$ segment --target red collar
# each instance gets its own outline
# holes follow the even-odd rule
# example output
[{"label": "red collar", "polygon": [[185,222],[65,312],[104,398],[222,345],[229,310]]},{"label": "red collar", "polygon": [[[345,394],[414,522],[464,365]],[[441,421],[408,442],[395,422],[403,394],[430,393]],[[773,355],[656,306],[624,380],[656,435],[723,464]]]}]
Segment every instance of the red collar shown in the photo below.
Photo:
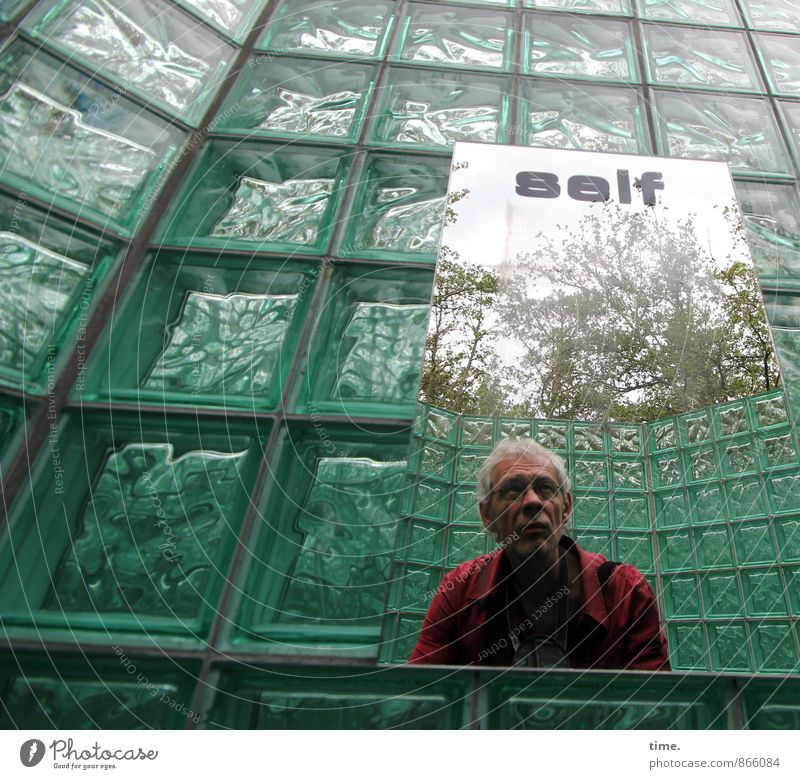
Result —
[{"label": "red collar", "polygon": [[[473,565],[478,568],[477,573],[470,577],[465,596],[466,601],[476,601],[486,599],[493,599],[504,595],[506,582],[513,573],[507,557],[500,548],[493,552],[476,560]],[[606,558],[601,555],[585,551],[569,537],[563,536],[559,544],[566,550],[574,548],[578,554],[582,571],[583,603],[581,619],[587,615],[600,625],[607,627],[608,613],[600,586],[597,570],[602,563],[606,562]]]}]

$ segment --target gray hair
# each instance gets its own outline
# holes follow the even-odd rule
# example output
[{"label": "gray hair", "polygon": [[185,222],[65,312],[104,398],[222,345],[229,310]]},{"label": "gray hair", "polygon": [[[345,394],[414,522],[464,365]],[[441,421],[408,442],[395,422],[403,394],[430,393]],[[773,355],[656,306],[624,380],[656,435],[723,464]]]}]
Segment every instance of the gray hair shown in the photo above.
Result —
[{"label": "gray hair", "polygon": [[491,452],[482,466],[478,474],[477,494],[479,503],[484,504],[490,501],[493,485],[494,469],[501,460],[512,457],[523,461],[537,457],[544,457],[551,463],[556,473],[560,486],[560,492],[565,496],[573,494],[571,482],[567,474],[564,460],[557,454],[530,438],[519,438],[517,439],[506,439],[499,442]]}]

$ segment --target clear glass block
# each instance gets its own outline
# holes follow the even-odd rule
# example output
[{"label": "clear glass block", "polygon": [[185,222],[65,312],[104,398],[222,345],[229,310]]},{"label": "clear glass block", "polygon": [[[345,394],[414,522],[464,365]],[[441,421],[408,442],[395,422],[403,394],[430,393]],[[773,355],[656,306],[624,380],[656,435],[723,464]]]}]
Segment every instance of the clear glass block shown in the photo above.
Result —
[{"label": "clear glass block", "polygon": [[253,16],[258,12],[263,4],[255,0],[179,0],[180,4],[195,12],[212,25],[227,34],[235,40],[240,42],[245,36],[253,20]]},{"label": "clear glass block", "polygon": [[128,235],[143,218],[155,190],[181,143],[182,133],[129,101],[122,92],[109,89],[54,58],[21,41],[12,41],[0,54],[0,177],[24,195],[28,193],[107,227],[109,222]]},{"label": "clear glass block", "polygon": [[255,143],[211,141],[202,149],[170,214],[165,217],[159,228],[164,241],[180,245],[201,245],[222,248],[265,249],[321,253],[325,248],[342,189],[341,185],[347,165],[341,152],[320,148],[306,148],[295,145],[280,146]]},{"label": "clear glass block", "polygon": [[715,407],[712,412],[716,425],[716,432],[719,437],[726,437],[731,436],[748,431],[749,427],[748,423],[747,408],[746,404],[742,401],[734,401],[736,402]]},{"label": "clear glass block", "polygon": [[214,129],[241,134],[286,137],[314,140],[356,141],[360,131],[374,83],[374,66],[358,63],[331,62],[307,59],[278,57],[262,53],[249,59],[214,120]]},{"label": "clear glass block", "polygon": [[546,447],[552,449],[564,451],[568,449],[568,427],[566,423],[552,422],[540,422],[537,427],[536,440]]},{"label": "clear glass block", "polygon": [[531,438],[531,423],[528,421],[508,419],[501,419],[499,423],[499,435],[500,439]]},{"label": "clear glass block", "polygon": [[[737,181],[735,185],[747,232],[748,241],[756,270],[761,283],[767,285],[777,285],[785,288],[800,287],[800,198],[794,186],[786,186]],[[797,130],[792,132],[796,148],[800,151],[800,111],[796,111]],[[784,116],[788,115],[784,109]]]},{"label": "clear glass block", "polygon": [[124,3],[119,7],[108,0],[52,0],[41,5],[24,23],[33,35],[105,74],[112,80],[134,91],[191,124],[197,124],[215,89],[221,81],[234,53],[234,48],[209,29],[164,0],[141,0],[136,3]]},{"label": "clear glass block", "polygon": [[577,423],[573,427],[574,435],[574,447],[576,451],[604,451],[606,447],[605,444],[605,433],[602,426]]},{"label": "clear glass block", "polygon": [[800,33],[800,8],[794,0],[740,0],[744,10],[749,25],[757,30],[780,31]]},{"label": "clear glass block", "polygon": [[395,2],[371,2],[367,0],[342,0],[332,3],[325,0],[284,0],[271,17],[259,46],[263,48],[281,52],[293,52],[326,56],[346,56],[375,58],[383,55],[396,8]]},{"label": "clear glass block", "polygon": [[800,95],[800,52],[798,48],[798,38],[794,36],[758,33],[754,33],[755,46],[766,71],[771,93],[776,95],[795,96]]},{"label": "clear glass block", "polygon": [[651,458],[651,467],[654,481],[656,486],[673,486],[683,483],[683,470],[679,453],[671,454],[661,455]]},{"label": "clear glass block", "polygon": [[768,468],[773,468],[796,464],[798,460],[798,454],[794,436],[788,432],[781,434],[763,435],[759,437],[762,461],[763,465]]},{"label": "clear glass block", "polygon": [[449,146],[458,141],[493,143],[503,143],[507,140],[511,83],[507,79],[475,74],[466,75],[455,72],[437,73],[433,79],[430,71],[396,67],[388,68],[380,90],[379,102],[373,116],[370,138],[374,143],[390,145],[437,148]]},{"label": "clear glass block", "polygon": [[697,87],[712,89],[738,90],[756,92],[763,91],[753,56],[744,33],[737,32],[647,25],[645,29],[646,58],[650,80],[654,83]]},{"label": "clear glass block", "polygon": [[575,486],[581,487],[604,488],[608,487],[608,468],[605,459],[575,458],[572,475]]},{"label": "clear glass block", "polygon": [[524,64],[526,73],[563,77],[574,77],[634,82],[638,79],[632,32],[628,22],[574,16],[537,14],[528,17],[526,23],[527,27]]},{"label": "clear glass block", "polygon": [[722,26],[734,26],[738,27],[742,25],[733,0],[636,0],[640,16],[649,20],[659,21],[682,22],[690,24],[710,24]]},{"label": "clear glass block", "polygon": [[408,5],[407,17],[401,22],[401,30],[396,40],[392,58],[396,60],[441,66],[499,69],[509,70],[513,53],[513,18],[509,13],[469,8],[454,8],[413,2]]},{"label": "clear glass block", "polygon": [[632,14],[629,0],[524,0],[526,7],[532,8],[561,11],[628,15]]},{"label": "clear glass block", "polygon": [[689,444],[702,442],[713,436],[710,422],[706,413],[695,415],[687,415],[681,418],[683,437],[683,442]]},{"label": "clear glass block", "polygon": [[556,89],[548,81],[524,79],[522,83],[522,96],[527,102],[524,110],[523,143],[533,146],[627,153],[646,153],[649,148],[640,94],[634,89],[589,85],[580,88],[560,83]]},{"label": "clear glass block", "polygon": [[489,447],[493,444],[494,428],[494,421],[490,418],[476,418],[462,417],[461,446],[480,446]]},{"label": "clear glass block", "polygon": [[641,433],[639,427],[619,425],[610,425],[610,432],[611,448],[613,452],[630,453],[639,453],[641,450]]},{"label": "clear glass block", "polygon": [[644,475],[644,467],[642,463],[634,461],[625,461],[617,460],[612,462],[613,483],[615,488],[620,489],[643,489],[645,480]]},{"label": "clear glass block", "polygon": [[432,261],[436,256],[444,208],[450,160],[431,157],[393,156],[369,153],[362,173],[340,251],[342,255],[406,260],[415,259]]},{"label": "clear glass block", "polygon": [[669,156],[727,161],[734,171],[748,172],[756,171],[786,174],[791,171],[791,166],[769,103],[765,99],[722,95],[663,92],[654,90],[660,149]]},{"label": "clear glass block", "polygon": [[783,391],[779,394],[755,400],[754,404],[759,427],[764,428],[787,423],[788,419],[784,402]]},{"label": "clear glass block", "polygon": [[665,422],[653,423],[651,427],[652,445],[653,450],[661,450],[673,448],[677,445],[677,424],[673,421]]}]

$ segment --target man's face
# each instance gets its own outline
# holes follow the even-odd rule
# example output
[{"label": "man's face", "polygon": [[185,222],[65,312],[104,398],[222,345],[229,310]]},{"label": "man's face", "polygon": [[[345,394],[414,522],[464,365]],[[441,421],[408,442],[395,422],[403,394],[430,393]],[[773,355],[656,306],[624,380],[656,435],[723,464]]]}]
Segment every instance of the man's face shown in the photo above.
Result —
[{"label": "man's face", "polygon": [[560,491],[560,480],[554,467],[547,457],[534,455],[521,459],[517,457],[504,458],[495,466],[493,488],[490,501],[479,506],[484,525],[494,531],[499,541],[506,544],[507,553],[514,562],[521,562],[534,555],[548,555],[556,550],[572,508],[572,497]]}]

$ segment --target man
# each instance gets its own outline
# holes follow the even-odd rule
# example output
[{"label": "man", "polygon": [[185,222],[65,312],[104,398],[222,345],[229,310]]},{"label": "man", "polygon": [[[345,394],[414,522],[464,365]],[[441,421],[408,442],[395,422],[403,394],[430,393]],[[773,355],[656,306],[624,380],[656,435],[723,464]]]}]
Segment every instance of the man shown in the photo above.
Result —
[{"label": "man", "polygon": [[444,576],[430,605],[418,642],[409,659],[409,663],[501,665],[621,669],[669,670],[667,649],[653,592],[641,573],[631,565],[611,563],[600,555],[586,552],[564,534],[573,506],[572,490],[562,458],[530,439],[501,441],[489,456],[477,477],[481,517],[486,530],[502,543],[500,549],[464,564]]}]

